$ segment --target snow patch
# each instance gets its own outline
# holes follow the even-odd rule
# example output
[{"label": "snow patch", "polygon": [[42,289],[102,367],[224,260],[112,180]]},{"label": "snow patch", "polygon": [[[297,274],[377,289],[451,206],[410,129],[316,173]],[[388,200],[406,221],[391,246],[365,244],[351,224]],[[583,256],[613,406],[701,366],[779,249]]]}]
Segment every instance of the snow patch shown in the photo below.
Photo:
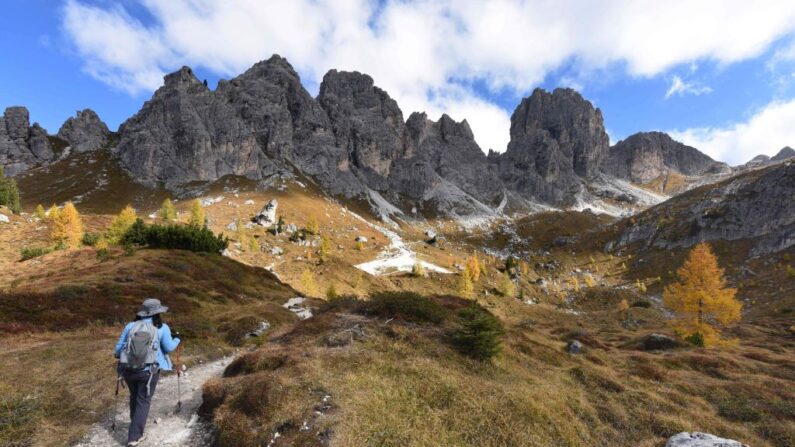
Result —
[{"label": "snow patch", "polygon": [[374,225],[368,223],[371,227],[385,235],[390,240],[390,244],[386,249],[381,252],[375,260],[356,265],[356,267],[374,276],[397,272],[411,272],[415,264],[419,263],[425,270],[441,273],[450,274],[449,270],[443,268],[427,262],[419,260],[416,255],[396,232]]}]

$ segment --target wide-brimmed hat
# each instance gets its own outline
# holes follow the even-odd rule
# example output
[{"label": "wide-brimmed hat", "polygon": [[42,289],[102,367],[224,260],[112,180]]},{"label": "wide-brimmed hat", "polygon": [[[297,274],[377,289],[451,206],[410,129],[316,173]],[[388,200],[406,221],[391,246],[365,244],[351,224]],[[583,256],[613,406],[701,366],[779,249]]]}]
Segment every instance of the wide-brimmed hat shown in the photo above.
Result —
[{"label": "wide-brimmed hat", "polygon": [[167,312],[168,307],[162,305],[159,299],[151,298],[147,298],[143,302],[139,311],[137,315],[141,317],[149,317],[158,314]]}]

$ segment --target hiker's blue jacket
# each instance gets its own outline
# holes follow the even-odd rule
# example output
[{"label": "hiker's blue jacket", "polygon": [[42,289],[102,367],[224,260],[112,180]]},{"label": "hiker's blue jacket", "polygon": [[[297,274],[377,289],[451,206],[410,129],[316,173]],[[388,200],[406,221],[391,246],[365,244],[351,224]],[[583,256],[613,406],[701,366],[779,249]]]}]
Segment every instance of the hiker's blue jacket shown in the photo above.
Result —
[{"label": "hiker's blue jacket", "polygon": [[[157,349],[156,356],[159,367],[162,370],[171,371],[173,368],[168,354],[176,349],[180,342],[180,338],[172,338],[171,332],[169,326],[164,322],[161,327],[157,329],[157,335],[160,341],[160,349]],[[135,322],[130,322],[125,327],[115,347],[115,353],[118,358],[122,350],[126,345],[129,333]],[[151,318],[145,318],[142,320],[151,320]]]}]

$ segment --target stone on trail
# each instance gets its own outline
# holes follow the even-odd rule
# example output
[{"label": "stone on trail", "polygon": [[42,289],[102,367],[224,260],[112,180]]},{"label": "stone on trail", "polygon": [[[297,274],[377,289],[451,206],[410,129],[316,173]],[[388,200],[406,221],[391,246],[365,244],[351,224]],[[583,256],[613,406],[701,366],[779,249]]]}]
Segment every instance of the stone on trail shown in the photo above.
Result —
[{"label": "stone on trail", "polygon": [[668,439],[665,447],[750,447],[747,445],[733,440],[721,438],[714,435],[698,432],[681,432]]}]

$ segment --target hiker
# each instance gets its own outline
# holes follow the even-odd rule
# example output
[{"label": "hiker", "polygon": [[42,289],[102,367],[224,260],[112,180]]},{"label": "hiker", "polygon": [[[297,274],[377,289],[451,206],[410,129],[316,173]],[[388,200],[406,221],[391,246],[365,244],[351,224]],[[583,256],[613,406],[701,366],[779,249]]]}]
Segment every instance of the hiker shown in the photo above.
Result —
[{"label": "hiker", "polygon": [[172,371],[172,364],[167,354],[175,350],[180,342],[180,338],[172,338],[170,327],[161,320],[161,314],[168,310],[158,299],[146,298],[134,320],[126,325],[115,347],[115,355],[119,360],[118,371],[130,390],[130,417],[131,421],[128,434],[128,446],[135,446],[141,443],[144,437],[144,430],[150,407],[151,399],[155,392],[161,370]]}]

